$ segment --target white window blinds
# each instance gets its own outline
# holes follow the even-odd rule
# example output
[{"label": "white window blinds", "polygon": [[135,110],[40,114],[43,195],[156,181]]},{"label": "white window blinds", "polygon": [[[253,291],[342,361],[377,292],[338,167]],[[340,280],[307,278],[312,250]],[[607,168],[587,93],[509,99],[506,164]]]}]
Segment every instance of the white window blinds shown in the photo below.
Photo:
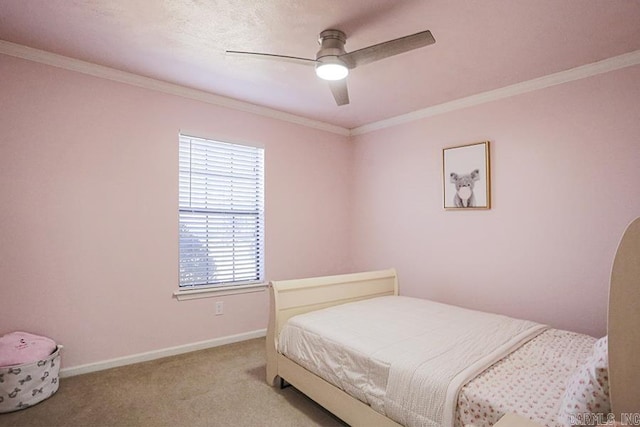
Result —
[{"label": "white window blinds", "polygon": [[180,287],[190,287],[218,285],[236,285],[263,281],[264,261],[264,150],[260,148],[220,142],[180,134],[179,149],[179,217]]}]

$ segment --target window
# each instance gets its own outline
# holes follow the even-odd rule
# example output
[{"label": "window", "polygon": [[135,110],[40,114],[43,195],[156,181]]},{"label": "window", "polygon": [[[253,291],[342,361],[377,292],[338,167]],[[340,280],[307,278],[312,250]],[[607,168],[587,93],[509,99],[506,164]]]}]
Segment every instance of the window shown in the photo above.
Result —
[{"label": "window", "polygon": [[179,142],[179,285],[181,289],[208,286],[241,285],[262,282],[264,272],[264,149],[209,140],[180,134]]}]

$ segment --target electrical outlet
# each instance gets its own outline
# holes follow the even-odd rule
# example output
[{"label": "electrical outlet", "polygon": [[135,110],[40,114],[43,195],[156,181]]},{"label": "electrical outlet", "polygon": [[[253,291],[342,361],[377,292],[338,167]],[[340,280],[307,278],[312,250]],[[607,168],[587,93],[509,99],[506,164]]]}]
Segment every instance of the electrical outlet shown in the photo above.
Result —
[{"label": "electrical outlet", "polygon": [[223,315],[224,313],[224,305],[222,301],[218,301],[215,305],[215,315]]}]

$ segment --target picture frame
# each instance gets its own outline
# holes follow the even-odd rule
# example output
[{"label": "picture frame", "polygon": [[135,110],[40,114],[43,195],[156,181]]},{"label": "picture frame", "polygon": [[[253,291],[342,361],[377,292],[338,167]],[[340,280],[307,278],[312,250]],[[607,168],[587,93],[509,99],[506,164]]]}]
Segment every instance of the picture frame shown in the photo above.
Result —
[{"label": "picture frame", "polygon": [[490,141],[445,148],[443,150],[443,207],[447,210],[467,210],[490,209],[491,205],[490,178]]}]

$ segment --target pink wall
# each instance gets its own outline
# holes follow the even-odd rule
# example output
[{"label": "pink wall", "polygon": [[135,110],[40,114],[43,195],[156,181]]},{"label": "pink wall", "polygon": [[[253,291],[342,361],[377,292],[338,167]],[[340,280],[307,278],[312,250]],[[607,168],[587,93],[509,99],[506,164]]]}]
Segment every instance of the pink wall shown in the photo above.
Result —
[{"label": "pink wall", "polygon": [[[605,333],[609,275],[617,244],[626,225],[640,214],[640,67],[629,68],[359,136],[355,139],[352,246],[356,270],[397,267],[401,293],[535,320],[559,327],[601,336]],[[493,207],[487,211],[444,211],[442,207],[442,147],[491,140]]]},{"label": "pink wall", "polygon": [[[18,329],[48,335],[65,345],[65,367],[69,367],[266,328],[268,303],[266,292],[178,302],[171,297],[177,282],[177,135],[180,130],[226,141],[262,144],[266,147],[266,280],[329,274],[393,266],[398,268],[402,293],[518,316],[597,335],[604,334],[608,277],[617,242],[626,224],[640,212],[637,184],[640,180],[640,84],[639,66],[363,135],[350,140],[329,133],[0,55],[0,125],[4,132],[0,144],[0,333]],[[441,148],[485,140],[492,141],[493,209],[479,212],[445,212],[441,206]],[[214,305],[219,298],[225,301],[225,315],[214,316]]]},{"label": "pink wall", "polygon": [[64,366],[69,367],[266,328],[268,301],[266,292],[221,297],[225,304],[225,315],[214,316],[215,298],[177,302],[171,295],[177,288],[177,163],[178,133],[181,129],[209,138],[264,145],[266,156],[266,280],[340,273],[350,271],[348,229],[350,147],[347,138],[260,116],[253,115],[0,55],[0,127],[3,133],[0,142],[0,334],[19,329],[46,335],[65,345]]}]

